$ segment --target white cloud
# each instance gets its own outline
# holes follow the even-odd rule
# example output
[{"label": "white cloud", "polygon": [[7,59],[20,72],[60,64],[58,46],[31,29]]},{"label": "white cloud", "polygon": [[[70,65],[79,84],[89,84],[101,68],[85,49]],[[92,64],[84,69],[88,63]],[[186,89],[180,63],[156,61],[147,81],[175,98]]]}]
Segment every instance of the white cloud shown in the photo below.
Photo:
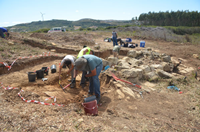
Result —
[{"label": "white cloud", "polygon": [[76,12],[79,12],[79,10],[76,10]]},{"label": "white cloud", "polygon": [[3,22],[3,24],[9,24],[11,22]]},{"label": "white cloud", "polygon": [[123,14],[128,15],[131,13],[123,12]]},{"label": "white cloud", "polygon": [[19,24],[24,22],[15,21],[11,23],[15,24]]}]

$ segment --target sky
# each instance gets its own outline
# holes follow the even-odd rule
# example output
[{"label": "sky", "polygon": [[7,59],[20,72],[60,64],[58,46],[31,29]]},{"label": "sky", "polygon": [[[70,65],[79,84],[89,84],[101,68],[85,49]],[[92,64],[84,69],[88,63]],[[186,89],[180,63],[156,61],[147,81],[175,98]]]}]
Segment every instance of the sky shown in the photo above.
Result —
[{"label": "sky", "polygon": [[0,0],[0,10],[1,14],[0,21],[0,27],[15,26],[13,25],[24,23],[29,23],[35,21],[40,21],[44,20],[45,21],[54,19],[75,21],[85,18],[89,18],[99,20],[130,20],[134,17],[139,17],[141,13],[155,12],[178,11],[183,11],[187,10],[192,11],[196,11],[200,12],[200,0]]}]

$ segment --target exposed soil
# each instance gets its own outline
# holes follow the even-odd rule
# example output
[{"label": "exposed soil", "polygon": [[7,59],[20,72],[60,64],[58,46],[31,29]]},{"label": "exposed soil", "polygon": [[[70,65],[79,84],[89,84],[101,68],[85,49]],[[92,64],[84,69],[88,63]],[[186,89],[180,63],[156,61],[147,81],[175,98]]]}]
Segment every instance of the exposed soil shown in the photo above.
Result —
[{"label": "exposed soil", "polygon": [[[58,72],[59,64],[64,56],[63,51],[67,54],[71,54],[76,56],[83,45],[89,45],[93,50],[96,45],[100,45],[100,50],[95,50],[95,55],[106,59],[107,57],[112,56],[112,43],[102,41],[106,35],[99,35],[95,33],[80,35],[79,34],[71,36],[68,34],[49,34],[13,35],[9,41],[14,41],[19,45],[30,44],[33,48],[39,46],[33,41],[23,41],[27,36],[56,43],[57,45],[50,48],[41,44],[41,48],[49,52],[50,49],[56,49],[56,53],[51,53],[59,55],[54,57],[43,57],[30,59],[18,60],[12,67],[11,71],[7,72],[7,68],[0,66],[0,81],[5,86],[18,87],[19,89],[8,90],[0,89],[0,130],[3,131],[200,131],[200,105],[200,94],[199,90],[200,86],[200,82],[191,77],[193,72],[183,75],[188,77],[188,81],[176,80],[175,83],[184,93],[180,94],[174,90],[170,90],[166,88],[171,80],[162,79],[155,83],[142,80],[138,83],[142,86],[141,90],[133,86],[114,80],[108,70],[100,75],[102,97],[101,102],[102,105],[98,107],[98,116],[88,116],[84,114],[84,109],[82,103],[87,94],[89,83],[83,88],[79,85],[81,78],[81,73],[79,73],[76,79],[76,88],[66,88],[64,92],[58,83]],[[176,63],[180,57],[184,66],[191,67],[200,74],[197,69],[200,65],[200,60],[192,57],[192,55],[200,53],[200,49],[194,45],[150,40],[146,40],[146,47],[150,47],[158,52],[167,54],[171,56]],[[49,67],[54,64],[57,66],[57,73],[51,73],[51,69],[44,77],[49,79],[43,82],[42,79],[38,79],[34,82],[29,82],[27,73],[41,69],[43,67]],[[49,103],[54,103],[54,99],[44,100],[55,95],[57,104],[63,104],[65,107],[43,105],[41,104],[24,102],[18,95],[21,90],[25,90],[20,94],[27,100],[34,100]],[[62,78],[61,82],[62,86],[66,86],[70,77],[65,74],[68,69],[62,69]],[[119,91],[127,87],[137,90],[143,91],[143,99],[138,92],[128,91],[121,94]],[[121,47],[120,58],[124,57],[130,49]],[[12,59],[8,60],[2,57],[3,61],[10,63]],[[133,42],[139,44],[140,40],[133,39]],[[133,50],[141,50],[146,48],[137,47]],[[116,76],[121,77],[116,72],[112,69]],[[144,89],[150,91],[150,94],[144,91]],[[30,56],[26,54],[24,56]]]}]

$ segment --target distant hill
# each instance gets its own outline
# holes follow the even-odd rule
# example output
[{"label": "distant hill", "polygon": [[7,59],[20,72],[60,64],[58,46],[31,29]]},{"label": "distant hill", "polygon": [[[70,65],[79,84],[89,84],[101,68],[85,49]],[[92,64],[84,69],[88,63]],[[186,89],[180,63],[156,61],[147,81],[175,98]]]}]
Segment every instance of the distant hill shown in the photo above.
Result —
[{"label": "distant hill", "polygon": [[81,28],[96,27],[105,27],[112,26],[123,25],[130,24],[132,23],[130,19],[130,21],[120,20],[96,20],[88,18],[84,18],[86,19],[81,19],[77,21],[60,20],[52,19],[54,20],[44,21],[36,21],[29,23],[18,24],[14,26],[6,27],[9,29],[16,32],[24,32],[35,31],[40,29],[56,27],[64,27],[68,30],[74,30],[74,27],[80,26]]}]

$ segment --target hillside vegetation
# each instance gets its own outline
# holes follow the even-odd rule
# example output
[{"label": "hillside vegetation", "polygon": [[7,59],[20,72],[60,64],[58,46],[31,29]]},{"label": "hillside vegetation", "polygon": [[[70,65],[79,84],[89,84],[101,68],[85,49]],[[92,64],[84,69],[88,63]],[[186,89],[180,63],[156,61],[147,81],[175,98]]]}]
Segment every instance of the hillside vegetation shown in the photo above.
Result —
[{"label": "hillside vegetation", "polygon": [[52,19],[54,20],[44,21],[37,21],[29,23],[18,24],[14,26],[8,27],[11,31],[20,32],[29,32],[34,31],[45,28],[48,29],[52,28],[53,27],[63,27],[67,29],[68,30],[74,30],[75,25],[76,26],[80,26],[82,28],[86,28],[94,26],[98,27],[102,27],[115,26],[120,25],[131,24],[131,20],[129,21],[116,21],[118,20],[108,21],[99,20],[89,19],[83,19],[76,21],[60,20],[56,20]]}]

